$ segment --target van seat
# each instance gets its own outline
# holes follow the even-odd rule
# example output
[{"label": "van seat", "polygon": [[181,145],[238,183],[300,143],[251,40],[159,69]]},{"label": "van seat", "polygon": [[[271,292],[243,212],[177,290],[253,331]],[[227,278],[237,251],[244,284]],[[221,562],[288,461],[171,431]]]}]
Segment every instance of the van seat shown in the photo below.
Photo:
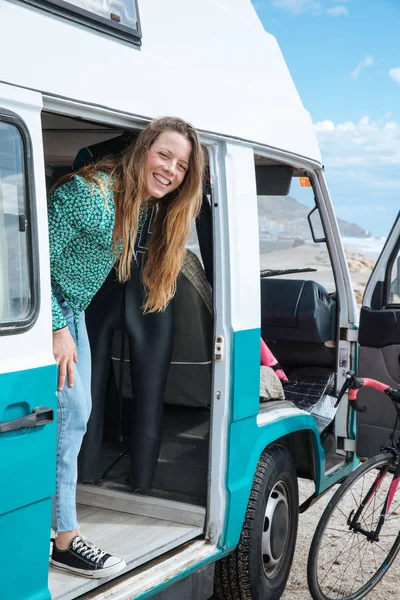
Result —
[{"label": "van seat", "polygon": [[284,340],[313,343],[323,343],[329,340],[335,339],[336,313],[336,303],[327,292],[324,287],[315,281],[307,280],[270,278],[261,278],[261,323],[263,339]]}]

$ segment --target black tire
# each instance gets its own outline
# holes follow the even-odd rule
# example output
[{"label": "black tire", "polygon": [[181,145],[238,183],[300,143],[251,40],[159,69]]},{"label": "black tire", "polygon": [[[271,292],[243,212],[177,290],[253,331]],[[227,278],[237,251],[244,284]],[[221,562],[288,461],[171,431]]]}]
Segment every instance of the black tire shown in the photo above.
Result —
[{"label": "black tire", "polygon": [[394,560],[400,549],[400,515],[396,515],[400,505],[400,490],[398,489],[390,509],[390,519],[384,523],[378,541],[371,541],[362,533],[349,526],[350,519],[356,515],[357,511],[380,470],[383,476],[381,484],[377,487],[368,503],[356,519],[364,531],[373,531],[377,524],[388,489],[393,477],[394,460],[391,454],[383,453],[372,458],[356,469],[340,486],[331,499],[322,515],[314,535],[310,549],[307,572],[309,589],[314,600],[360,600],[369,594],[381,579]]},{"label": "black tire", "polygon": [[264,450],[260,458],[255,475],[245,518],[239,543],[235,551],[216,563],[214,598],[218,600],[278,600],[284,591],[291,567],[296,542],[298,522],[298,491],[296,470],[290,455],[286,449],[277,445],[272,445]]}]

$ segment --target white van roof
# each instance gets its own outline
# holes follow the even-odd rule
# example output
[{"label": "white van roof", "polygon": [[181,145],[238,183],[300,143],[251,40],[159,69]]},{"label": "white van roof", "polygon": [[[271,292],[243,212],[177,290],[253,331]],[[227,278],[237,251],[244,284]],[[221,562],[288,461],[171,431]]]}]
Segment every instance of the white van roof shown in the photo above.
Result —
[{"label": "white van roof", "polygon": [[264,30],[250,0],[138,0],[142,32],[142,49],[130,44],[20,2],[2,2],[2,16],[0,26],[1,81],[37,90],[49,94],[103,106],[115,110],[151,118],[163,115],[178,115],[188,120],[201,130],[214,132],[282,149],[320,161],[319,149],[309,114],[304,108],[275,38]]}]

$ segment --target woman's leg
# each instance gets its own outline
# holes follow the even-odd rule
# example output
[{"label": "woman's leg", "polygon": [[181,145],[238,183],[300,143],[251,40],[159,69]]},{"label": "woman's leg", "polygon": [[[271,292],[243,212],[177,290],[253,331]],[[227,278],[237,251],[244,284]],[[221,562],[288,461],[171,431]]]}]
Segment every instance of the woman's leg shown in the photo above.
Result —
[{"label": "woman's leg", "polygon": [[[69,387],[67,381],[62,391],[58,393],[58,434],[56,480],[56,493],[53,506],[53,529],[58,532],[73,531],[79,529],[76,512],[77,459],[91,408],[91,396],[90,391],[91,369],[90,349],[85,326],[84,313],[80,317],[80,323],[77,348],[78,361],[75,365],[75,378],[73,388]],[[72,311],[67,304],[63,302],[62,307],[70,332],[76,344],[76,335]]]},{"label": "woman's leg", "polygon": [[[121,572],[126,566],[123,559],[103,551],[80,534],[76,510],[77,458],[91,409],[91,368],[90,349],[85,324],[84,314],[81,313],[77,348],[78,362],[75,366],[74,386],[70,389],[67,384],[59,395],[59,432],[57,453],[56,492],[54,507],[53,527],[58,534],[53,547],[51,559],[52,566],[66,571],[94,578],[111,577]],[[71,318],[66,317],[70,331],[76,343],[75,329]]]}]

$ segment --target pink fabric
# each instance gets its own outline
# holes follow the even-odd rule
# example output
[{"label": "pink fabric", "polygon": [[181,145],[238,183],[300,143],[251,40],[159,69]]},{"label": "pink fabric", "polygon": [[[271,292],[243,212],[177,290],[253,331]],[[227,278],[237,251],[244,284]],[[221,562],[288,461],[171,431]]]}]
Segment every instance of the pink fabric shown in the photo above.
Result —
[{"label": "pink fabric", "polygon": [[[261,345],[261,365],[270,367],[274,367],[278,362],[276,358],[270,350],[262,338],[260,339]],[[282,369],[274,369],[277,375],[281,380],[285,381],[289,380]]]}]

